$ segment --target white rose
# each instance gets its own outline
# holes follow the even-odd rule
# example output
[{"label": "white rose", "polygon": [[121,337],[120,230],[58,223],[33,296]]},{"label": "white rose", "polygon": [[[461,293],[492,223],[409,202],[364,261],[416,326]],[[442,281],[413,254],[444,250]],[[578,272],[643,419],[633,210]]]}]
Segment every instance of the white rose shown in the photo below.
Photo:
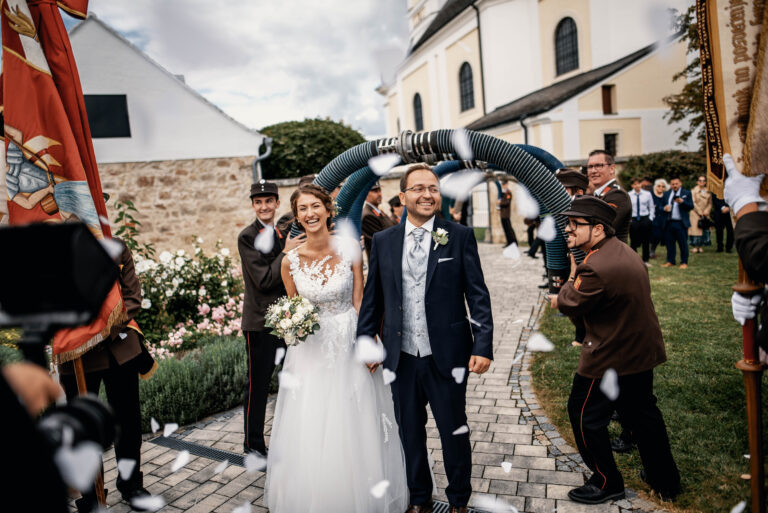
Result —
[{"label": "white rose", "polygon": [[180,282],[178,279],[179,278],[174,277],[172,280],[172,284],[175,286],[178,286]]},{"label": "white rose", "polygon": [[291,326],[291,320],[286,318],[283,318],[279,323],[281,328],[286,330],[290,328]]},{"label": "white rose", "polygon": [[180,257],[185,255],[185,251],[183,250],[178,250],[176,254]]},{"label": "white rose", "polygon": [[222,282],[222,286],[225,287],[228,285],[228,281],[227,280],[223,280]]},{"label": "white rose", "polygon": [[173,295],[173,291],[171,290],[167,290],[166,292],[166,296],[169,297],[171,297]]},{"label": "white rose", "polygon": [[141,308],[145,309],[149,309],[150,308],[152,304],[150,300],[145,298],[145,299],[142,300],[141,304]]},{"label": "white rose", "polygon": [[180,256],[175,259],[175,263],[178,267],[182,267],[185,263],[185,260]]},{"label": "white rose", "polygon": [[172,255],[168,251],[164,251],[160,254],[159,258],[162,264],[168,264],[172,259]]},{"label": "white rose", "polygon": [[202,244],[203,243],[203,239],[200,237],[198,237],[196,241],[197,241],[198,244]]},{"label": "white rose", "polygon": [[225,256],[225,257],[230,255],[230,252],[228,248],[222,248],[220,251],[221,255]]},{"label": "white rose", "polygon": [[202,250],[198,247],[199,248],[195,248],[195,255],[199,254],[201,251]]}]

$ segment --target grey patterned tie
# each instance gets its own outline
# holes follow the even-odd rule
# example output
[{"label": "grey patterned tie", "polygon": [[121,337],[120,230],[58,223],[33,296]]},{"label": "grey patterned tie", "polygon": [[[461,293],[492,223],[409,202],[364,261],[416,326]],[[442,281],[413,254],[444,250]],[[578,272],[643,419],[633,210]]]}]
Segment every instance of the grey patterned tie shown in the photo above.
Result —
[{"label": "grey patterned tie", "polygon": [[422,265],[426,256],[422,243],[425,231],[425,228],[417,227],[410,233],[414,239],[410,249],[407,254],[407,261],[413,277],[418,281],[422,280],[425,270],[425,266]]}]

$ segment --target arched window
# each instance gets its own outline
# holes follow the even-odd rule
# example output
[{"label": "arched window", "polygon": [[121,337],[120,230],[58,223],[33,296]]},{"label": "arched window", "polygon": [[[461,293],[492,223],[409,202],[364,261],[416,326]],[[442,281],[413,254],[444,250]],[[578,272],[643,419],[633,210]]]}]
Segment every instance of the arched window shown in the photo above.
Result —
[{"label": "arched window", "polygon": [[459,75],[460,97],[460,108],[462,112],[474,108],[475,105],[474,100],[473,77],[471,66],[466,61],[461,66]]},{"label": "arched window", "polygon": [[416,93],[413,100],[413,106],[415,122],[415,131],[421,131],[424,129],[422,109],[422,103],[421,98],[419,93]]},{"label": "arched window", "polygon": [[566,17],[559,22],[556,28],[555,35],[556,74],[560,75],[579,68],[578,53],[578,38],[576,24],[572,18]]}]

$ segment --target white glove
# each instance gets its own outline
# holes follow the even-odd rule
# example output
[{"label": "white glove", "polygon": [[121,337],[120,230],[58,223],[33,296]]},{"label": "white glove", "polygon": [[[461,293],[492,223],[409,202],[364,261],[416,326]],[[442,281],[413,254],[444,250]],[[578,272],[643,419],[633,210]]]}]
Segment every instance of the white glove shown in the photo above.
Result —
[{"label": "white glove", "polygon": [[730,154],[724,154],[723,160],[728,176],[725,182],[724,191],[724,200],[731,208],[735,215],[746,205],[753,202],[757,202],[759,206],[765,205],[765,202],[760,196],[759,192],[762,181],[766,175],[760,175],[752,177],[747,177],[741,174],[737,168]]},{"label": "white glove", "polygon": [[733,316],[735,320],[743,326],[747,319],[752,319],[756,316],[757,308],[763,297],[759,294],[749,297],[742,296],[740,293],[734,292],[731,299]]}]

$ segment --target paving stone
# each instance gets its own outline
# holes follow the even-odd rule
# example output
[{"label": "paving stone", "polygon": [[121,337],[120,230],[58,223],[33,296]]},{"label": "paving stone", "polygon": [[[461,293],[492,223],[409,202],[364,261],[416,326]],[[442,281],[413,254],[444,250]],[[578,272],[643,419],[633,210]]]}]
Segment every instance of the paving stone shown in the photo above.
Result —
[{"label": "paving stone", "polygon": [[525,456],[546,457],[547,455],[547,451],[546,447],[540,446],[526,445],[520,444],[515,446],[515,455]]},{"label": "paving stone", "polygon": [[547,483],[580,486],[585,482],[584,477],[581,473],[556,471],[552,470],[529,470],[529,482],[542,483],[549,484]]},{"label": "paving stone", "polygon": [[556,506],[556,501],[551,499],[542,498],[528,497],[526,501],[525,511],[531,513],[552,513]]},{"label": "paving stone", "polygon": [[619,507],[610,502],[596,505],[590,505],[577,503],[567,500],[556,500],[557,513],[619,513]]}]

